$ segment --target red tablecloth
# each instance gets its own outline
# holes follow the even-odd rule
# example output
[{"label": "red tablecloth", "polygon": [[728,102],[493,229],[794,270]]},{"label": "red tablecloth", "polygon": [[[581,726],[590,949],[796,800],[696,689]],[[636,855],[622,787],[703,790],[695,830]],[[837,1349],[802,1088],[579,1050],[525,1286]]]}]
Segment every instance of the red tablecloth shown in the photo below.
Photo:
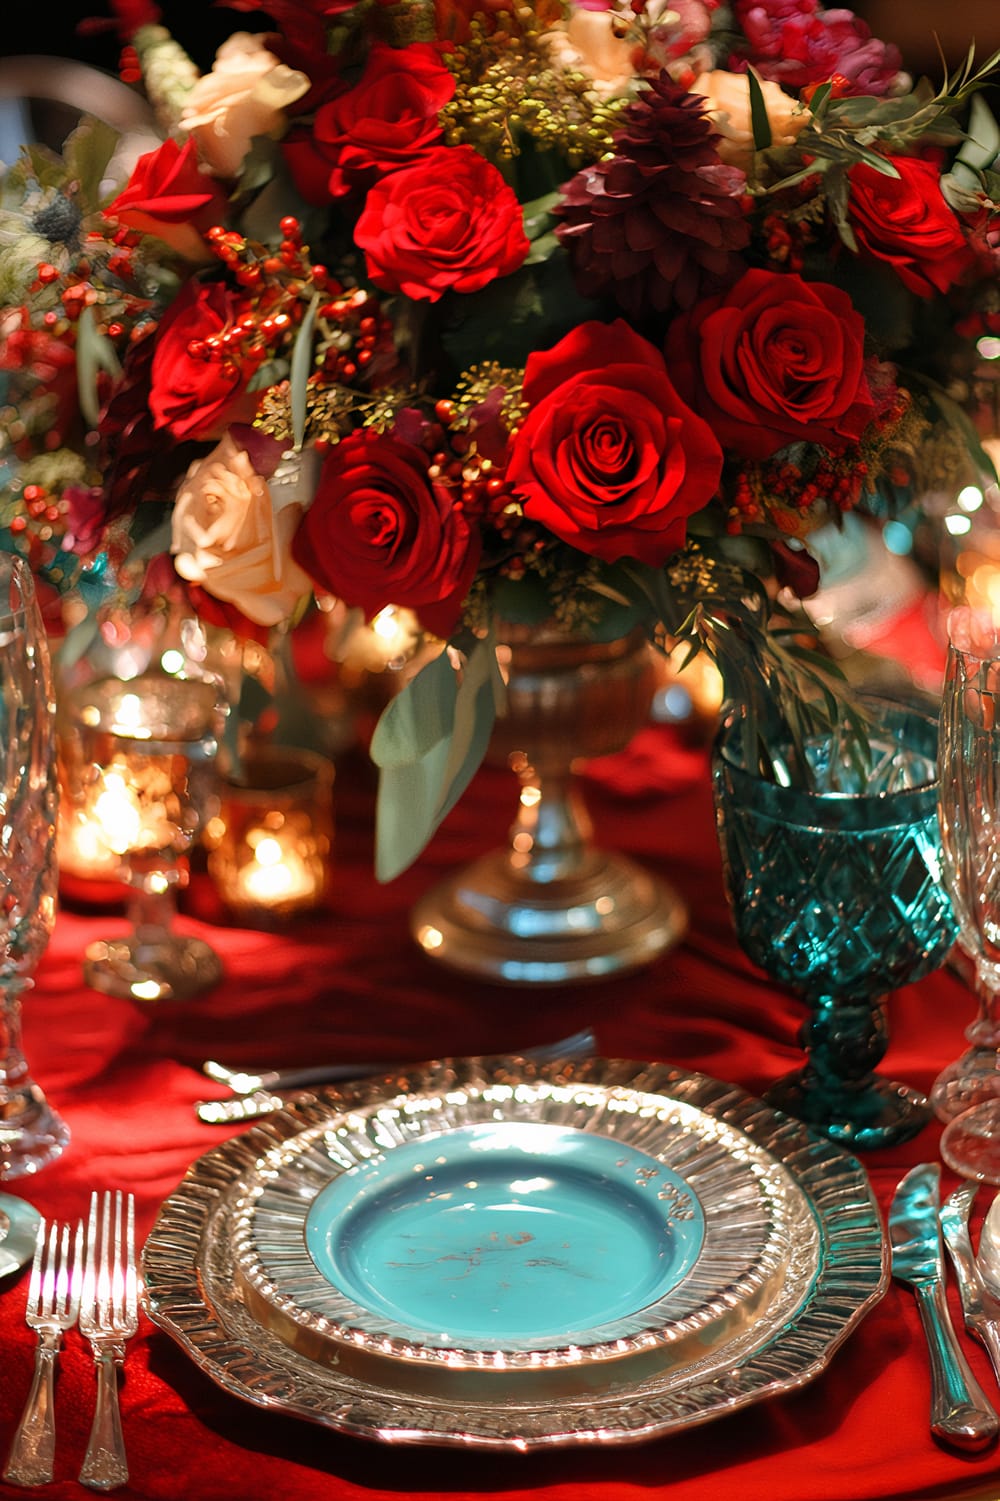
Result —
[{"label": "red tablecloth", "polygon": [[[361,760],[340,766],[337,790],[337,879],[328,914],[278,935],[218,926],[206,891],[187,920],[220,948],[228,974],[216,994],[185,1006],[153,1012],[88,991],[81,979],[80,952],[94,933],[122,930],[120,916],[64,909],[24,1011],[25,1045],[35,1073],[70,1125],[73,1140],[63,1157],[36,1177],[4,1184],[46,1214],[81,1216],[94,1186],[135,1190],[140,1235],[193,1160],[224,1138],[194,1118],[193,1102],[213,1091],[196,1068],[207,1056],[250,1064],[507,1051],[593,1024],[603,1055],[673,1062],[758,1091],[799,1059],[800,1003],[753,970],[736,947],[723,897],[705,753],[681,749],[667,729],[649,728],[621,758],[592,766],[587,791],[598,838],[630,851],[682,889],[692,916],[685,943],[639,975],[564,992],[509,989],[474,983],[444,972],[413,948],[406,914],[419,894],[454,864],[501,841],[513,811],[514,789],[509,773],[484,769],[416,868],[383,888],[371,876],[372,773]],[[491,1495],[499,1501],[619,1501],[638,1495],[681,1501],[864,1501],[1000,1494],[1000,1451],[964,1457],[939,1447],[928,1434],[928,1365],[912,1299],[895,1283],[821,1375],[802,1389],[688,1431],[638,1446],[520,1456],[379,1446],[251,1406],[216,1387],[165,1334],[145,1321],[130,1347],[121,1397],[133,1479],[124,1496],[215,1501],[227,1497],[315,1501]],[[887,1072],[926,1088],[939,1067],[959,1051],[973,1000],[954,975],[944,971],[893,996]],[[46,1494],[73,1498],[92,1411],[95,1372],[76,1332],[67,1339],[57,1384],[58,1477]],[[28,1389],[34,1342],[23,1324],[25,1275],[0,1289],[0,1447],[6,1451]],[[882,1206],[906,1167],[937,1156],[938,1128],[930,1125],[912,1144],[864,1159]],[[982,1350],[965,1341],[971,1366],[999,1403],[1000,1395]]]}]

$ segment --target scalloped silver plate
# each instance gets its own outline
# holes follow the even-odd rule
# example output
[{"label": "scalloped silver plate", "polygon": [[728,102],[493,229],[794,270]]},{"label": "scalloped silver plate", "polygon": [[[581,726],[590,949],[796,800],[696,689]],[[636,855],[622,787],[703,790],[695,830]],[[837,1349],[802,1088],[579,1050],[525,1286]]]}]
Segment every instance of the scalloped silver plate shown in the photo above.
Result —
[{"label": "scalloped silver plate", "polygon": [[[146,1311],[218,1385],[248,1401],[365,1438],[512,1450],[590,1442],[629,1443],[691,1425],[804,1384],[825,1368],[837,1348],[886,1289],[889,1275],[881,1221],[863,1169],[855,1159],[739,1090],[699,1074],[616,1059],[536,1068],[518,1058],[447,1061],[351,1088],[325,1090],[201,1157],[163,1207],[143,1252]],[[563,1125],[624,1138],[663,1160],[684,1178],[677,1155],[703,1168],[697,1197],[750,1204],[758,1241],[744,1276],[715,1286],[708,1301],[721,1316],[639,1319],[634,1328],[583,1349],[500,1352],[499,1366],[474,1350],[450,1370],[452,1352],[410,1344],[404,1335],[383,1337],[348,1317],[319,1315],[283,1291],[279,1262],[264,1268],[249,1213],[275,1175],[319,1144],[387,1120],[466,1120],[470,1110],[497,1118],[558,1118]],[[699,1260],[682,1289],[697,1288],[706,1268]],[[687,1310],[696,1314],[707,1305],[703,1295]]]}]

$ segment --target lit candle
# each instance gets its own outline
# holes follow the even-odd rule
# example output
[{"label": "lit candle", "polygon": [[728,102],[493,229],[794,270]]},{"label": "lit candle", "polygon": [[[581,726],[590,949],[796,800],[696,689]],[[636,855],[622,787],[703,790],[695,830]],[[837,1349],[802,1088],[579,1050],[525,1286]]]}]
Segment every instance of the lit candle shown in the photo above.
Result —
[{"label": "lit candle", "polygon": [[292,903],[313,903],[320,896],[323,884],[323,871],[303,858],[294,848],[290,848],[274,837],[261,837],[253,849],[252,858],[236,873],[234,885],[237,900],[244,899],[264,907]]},{"label": "lit candle", "polygon": [[332,836],[332,762],[307,750],[263,745],[245,750],[239,780],[230,781],[224,788],[219,814],[206,832],[209,845],[208,870],[221,896],[231,910],[248,918],[281,918],[320,906],[326,892]]}]

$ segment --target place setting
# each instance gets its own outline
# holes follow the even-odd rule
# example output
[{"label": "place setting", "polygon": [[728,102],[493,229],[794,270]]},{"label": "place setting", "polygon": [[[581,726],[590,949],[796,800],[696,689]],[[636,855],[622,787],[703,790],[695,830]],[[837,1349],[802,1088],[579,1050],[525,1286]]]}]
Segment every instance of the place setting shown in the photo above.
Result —
[{"label": "place setting", "polygon": [[0,72],[0,1042],[0,1488],[326,1501],[561,1499],[668,1501],[984,1501],[1000,1484],[1000,453],[1000,34],[983,0],[931,33],[911,7],[779,0],[489,0],[237,0],[236,9],[110,0],[76,22],[8,16]]}]

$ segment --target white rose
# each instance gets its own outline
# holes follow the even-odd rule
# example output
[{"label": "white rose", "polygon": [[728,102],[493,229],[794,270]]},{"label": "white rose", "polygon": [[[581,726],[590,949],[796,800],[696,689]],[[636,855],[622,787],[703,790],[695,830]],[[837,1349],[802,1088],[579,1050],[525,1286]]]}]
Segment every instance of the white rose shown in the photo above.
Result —
[{"label": "white rose", "polygon": [[[704,95],[707,102],[706,112],[721,137],[717,147],[720,158],[728,164],[740,167],[745,171],[749,168],[753,152],[749,84],[747,76],[719,70],[701,74],[691,85],[691,92]],[[785,93],[776,82],[763,80],[761,86],[772,136],[772,146],[779,147],[793,144],[798,134],[811,119],[810,113]]]},{"label": "white rose", "polygon": [[260,625],[273,626],[288,618],[301,598],[311,590],[310,580],[291,557],[291,545],[304,507],[297,499],[282,499],[282,487],[276,487],[277,503],[266,480],[255,472],[248,454],[227,433],[211,454],[191,465],[177,494],[172,517],[171,548],[177,573],[215,598],[235,605],[247,618]]},{"label": "white rose", "polygon": [[308,91],[311,82],[306,75],[283,64],[251,33],[235,33],[218,49],[211,73],[201,76],[186,98],[179,127],[194,137],[202,161],[218,176],[235,178],[250,147],[251,138],[280,130],[285,123],[285,108]]}]

